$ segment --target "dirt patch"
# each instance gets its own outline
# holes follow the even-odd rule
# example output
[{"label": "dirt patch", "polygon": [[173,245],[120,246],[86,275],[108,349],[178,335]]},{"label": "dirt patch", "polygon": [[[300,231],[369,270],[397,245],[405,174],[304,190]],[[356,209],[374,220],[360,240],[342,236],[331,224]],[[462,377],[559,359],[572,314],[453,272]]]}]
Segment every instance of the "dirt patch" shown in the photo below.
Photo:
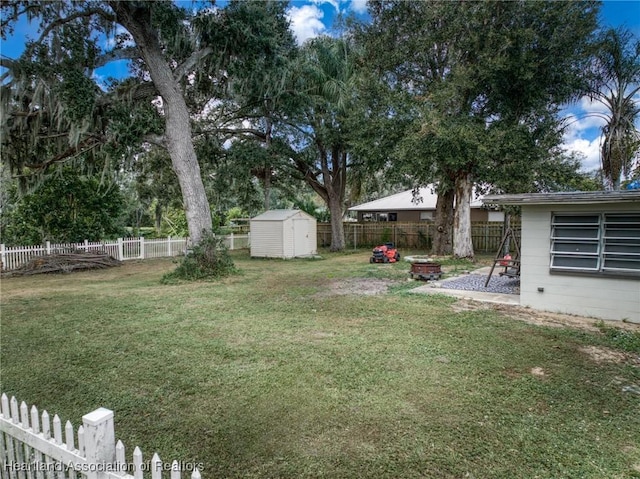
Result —
[{"label": "dirt patch", "polygon": [[535,367],[530,370],[531,375],[539,377],[545,377],[546,375],[546,373],[543,368],[539,367]]},{"label": "dirt patch", "polygon": [[[488,303],[470,300],[460,300],[452,305],[454,311],[459,312],[481,310],[489,310],[498,311],[503,313],[511,318],[535,325],[564,328],[568,327],[595,332],[600,331],[597,325],[600,321],[598,319],[566,314],[541,311],[520,306]],[[610,326],[626,330],[640,332],[640,324],[630,323],[619,321],[604,322]]]},{"label": "dirt patch", "polygon": [[389,286],[398,282],[392,280],[371,278],[352,278],[348,279],[334,281],[329,284],[327,289],[314,295],[317,297],[322,297],[338,295],[372,295],[387,294]]},{"label": "dirt patch", "polygon": [[624,363],[630,363],[640,365],[640,356],[635,355],[628,353],[613,350],[605,347],[595,346],[587,346],[579,348],[581,352],[587,355],[594,361],[598,363],[615,363],[619,364]]}]

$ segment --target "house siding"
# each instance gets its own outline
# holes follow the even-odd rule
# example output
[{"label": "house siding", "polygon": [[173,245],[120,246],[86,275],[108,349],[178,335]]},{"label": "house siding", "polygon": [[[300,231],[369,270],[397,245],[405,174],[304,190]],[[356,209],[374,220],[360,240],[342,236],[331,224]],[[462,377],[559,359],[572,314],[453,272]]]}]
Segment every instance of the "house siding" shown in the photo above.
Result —
[{"label": "house siding", "polygon": [[[521,305],[543,310],[567,313],[612,320],[625,320],[640,324],[640,278],[615,278],[602,275],[583,275],[567,273],[550,273],[550,253],[551,219],[553,213],[563,212],[580,213],[624,212],[639,211],[638,203],[612,203],[599,205],[572,205],[568,204],[522,206],[522,249],[521,264],[522,268],[520,301]],[[537,288],[544,288],[544,292],[539,292]]]}]

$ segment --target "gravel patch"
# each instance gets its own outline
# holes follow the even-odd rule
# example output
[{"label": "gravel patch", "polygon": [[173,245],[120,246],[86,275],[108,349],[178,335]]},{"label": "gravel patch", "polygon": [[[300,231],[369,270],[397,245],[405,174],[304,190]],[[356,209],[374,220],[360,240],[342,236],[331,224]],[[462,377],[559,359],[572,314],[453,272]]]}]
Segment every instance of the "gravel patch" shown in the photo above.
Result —
[{"label": "gravel patch", "polygon": [[517,278],[512,278],[505,276],[493,276],[487,287],[484,286],[487,278],[487,275],[469,274],[441,282],[440,286],[445,289],[449,289],[504,294],[519,294],[520,290],[520,280]]}]

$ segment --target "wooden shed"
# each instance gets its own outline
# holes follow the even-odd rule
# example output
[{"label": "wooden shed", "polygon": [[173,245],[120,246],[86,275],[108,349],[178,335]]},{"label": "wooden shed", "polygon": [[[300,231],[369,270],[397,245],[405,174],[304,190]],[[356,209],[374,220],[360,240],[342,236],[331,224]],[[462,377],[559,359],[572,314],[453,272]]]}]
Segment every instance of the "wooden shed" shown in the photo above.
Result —
[{"label": "wooden shed", "polygon": [[316,219],[301,210],[270,210],[251,219],[250,224],[251,244],[250,248],[252,257],[289,258],[310,256],[317,254],[317,242]]}]

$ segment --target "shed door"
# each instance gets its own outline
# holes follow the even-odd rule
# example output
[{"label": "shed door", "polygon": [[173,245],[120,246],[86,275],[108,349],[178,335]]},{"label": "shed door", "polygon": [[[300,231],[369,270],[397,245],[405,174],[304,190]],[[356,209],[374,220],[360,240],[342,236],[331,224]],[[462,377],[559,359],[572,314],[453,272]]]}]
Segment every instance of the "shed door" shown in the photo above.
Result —
[{"label": "shed door", "polygon": [[311,253],[309,248],[310,223],[307,219],[301,218],[293,219],[294,247],[294,256],[308,255]]}]

